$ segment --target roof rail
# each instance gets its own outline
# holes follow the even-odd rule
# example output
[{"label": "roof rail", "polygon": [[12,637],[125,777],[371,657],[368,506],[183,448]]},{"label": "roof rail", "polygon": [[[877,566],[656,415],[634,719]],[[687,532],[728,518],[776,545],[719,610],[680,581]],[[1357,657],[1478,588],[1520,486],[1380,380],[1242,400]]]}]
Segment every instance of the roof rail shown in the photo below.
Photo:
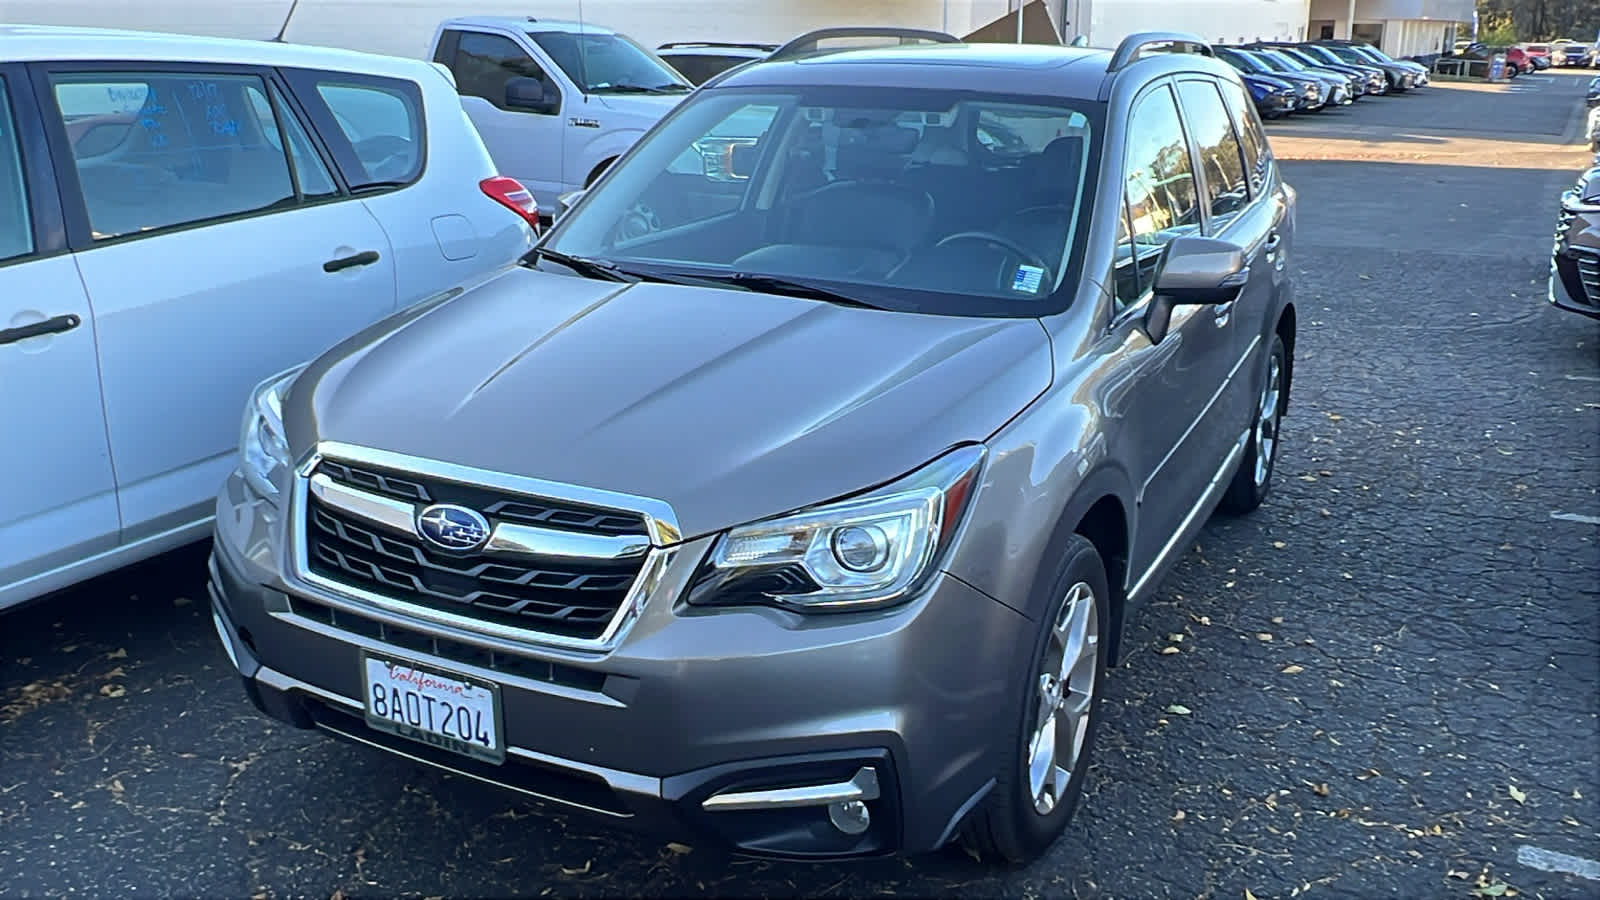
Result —
[{"label": "roof rail", "polygon": [[922,42],[949,43],[959,44],[962,40],[948,33],[931,30],[889,27],[857,27],[847,26],[820,29],[805,33],[784,44],[768,57],[772,61],[798,57],[818,52],[820,41],[834,38],[855,37],[888,37],[897,38],[899,44]]},{"label": "roof rail", "polygon": [[740,49],[755,49],[769,51],[777,50],[780,45],[768,43],[750,42],[687,41],[685,42],[671,42],[662,44],[656,49],[660,50],[684,48],[717,48]]},{"label": "roof rail", "polygon": [[1144,49],[1154,45],[1173,44],[1171,52],[1193,52],[1209,56],[1215,56],[1209,43],[1193,33],[1179,32],[1151,31],[1134,33],[1123,39],[1117,47],[1107,68],[1107,72],[1116,72],[1142,57]]}]

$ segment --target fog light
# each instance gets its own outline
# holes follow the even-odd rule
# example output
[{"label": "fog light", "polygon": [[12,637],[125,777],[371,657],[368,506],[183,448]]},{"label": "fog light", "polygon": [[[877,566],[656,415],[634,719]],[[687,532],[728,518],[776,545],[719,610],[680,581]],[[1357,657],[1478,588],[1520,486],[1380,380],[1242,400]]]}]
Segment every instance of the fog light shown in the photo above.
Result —
[{"label": "fog light", "polygon": [[827,808],[829,819],[832,825],[840,831],[849,835],[858,835],[866,831],[870,825],[870,812],[866,804],[858,800],[830,803]]}]

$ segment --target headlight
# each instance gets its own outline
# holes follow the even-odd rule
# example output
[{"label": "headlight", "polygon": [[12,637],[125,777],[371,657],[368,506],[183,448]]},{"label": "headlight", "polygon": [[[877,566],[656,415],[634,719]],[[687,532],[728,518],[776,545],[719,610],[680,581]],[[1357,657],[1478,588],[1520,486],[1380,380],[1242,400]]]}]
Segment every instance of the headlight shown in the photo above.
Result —
[{"label": "headlight", "polygon": [[827,612],[886,606],[908,600],[934,569],[967,508],[986,453],[981,446],[969,445],[953,450],[914,473],[888,485],[857,496],[731,529],[719,539],[689,597],[697,605],[777,605],[801,611]]},{"label": "headlight", "polygon": [[301,365],[267,379],[254,389],[246,406],[240,441],[240,470],[247,483],[260,494],[270,500],[277,500],[287,480],[287,472],[290,465],[289,450],[282,421],[282,401],[294,379],[306,366]]}]

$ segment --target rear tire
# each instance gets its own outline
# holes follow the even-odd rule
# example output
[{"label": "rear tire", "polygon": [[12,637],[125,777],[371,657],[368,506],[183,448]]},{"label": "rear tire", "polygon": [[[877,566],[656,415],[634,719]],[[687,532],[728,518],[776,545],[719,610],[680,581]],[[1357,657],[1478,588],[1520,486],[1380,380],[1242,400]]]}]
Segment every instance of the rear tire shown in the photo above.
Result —
[{"label": "rear tire", "polygon": [[1257,398],[1254,419],[1247,447],[1237,471],[1219,505],[1219,511],[1229,515],[1243,515],[1259,507],[1269,493],[1281,442],[1281,422],[1287,399],[1289,361],[1282,335],[1274,333],[1269,349],[1267,368],[1262,389]]},{"label": "rear tire", "polygon": [[1022,865],[1043,855],[1063,833],[1080,799],[1096,733],[1107,662],[1110,593],[1105,564],[1091,541],[1076,533],[1069,538],[1051,588],[1052,603],[1037,628],[1027,678],[1016,689],[1026,691],[1019,718],[1007,738],[1002,769],[990,794],[967,822],[961,835],[965,844],[983,857]]}]

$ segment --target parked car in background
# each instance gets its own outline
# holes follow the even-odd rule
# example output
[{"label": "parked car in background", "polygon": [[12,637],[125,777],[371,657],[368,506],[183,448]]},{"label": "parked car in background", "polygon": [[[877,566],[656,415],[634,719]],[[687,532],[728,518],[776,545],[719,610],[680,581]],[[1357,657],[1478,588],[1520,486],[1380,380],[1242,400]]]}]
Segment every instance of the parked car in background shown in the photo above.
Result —
[{"label": "parked car in background", "polygon": [[[12,439],[0,441],[0,470],[7,473],[0,504],[0,610],[209,535],[216,488],[236,463],[240,405],[260,379],[302,363],[382,318],[512,265],[533,243],[528,196],[516,182],[500,177],[477,135],[461,115],[449,79],[428,63],[307,46],[96,29],[3,25],[0,35],[0,418]],[[260,434],[267,446],[278,446],[279,434]]]},{"label": "parked car in background", "polygon": [[1287,42],[1258,42],[1247,46],[1253,48],[1268,48],[1276,51],[1307,66],[1350,75],[1357,87],[1357,96],[1386,94],[1388,89],[1384,71],[1376,66],[1350,63],[1342,60],[1330,53],[1320,56],[1314,55],[1308,48]]},{"label": "parked car in background", "polygon": [[1350,105],[1356,98],[1357,82],[1352,76],[1320,67],[1312,67],[1267,47],[1243,47],[1238,48],[1251,54],[1271,69],[1281,75],[1294,75],[1315,78],[1322,83],[1326,100],[1324,107]]},{"label": "parked car in background", "polygon": [[1414,61],[1394,59],[1375,46],[1362,42],[1325,39],[1317,42],[1341,58],[1353,62],[1367,62],[1378,66],[1388,74],[1391,91],[1402,91],[1426,85],[1428,81],[1428,68]]},{"label": "parked car in background", "polygon": [[1293,49],[1313,59],[1329,65],[1347,65],[1357,68],[1368,76],[1370,93],[1387,94],[1392,90],[1393,75],[1390,70],[1368,59],[1357,54],[1342,55],[1334,53],[1332,49],[1317,43],[1301,43],[1293,45]]},{"label": "parked car in background", "polygon": [[657,48],[657,55],[670,64],[694,85],[699,85],[733,67],[765,58],[780,47],[776,44],[703,42],[677,42],[664,44]]},{"label": "parked car in background", "polygon": [[1557,61],[1552,58],[1552,45],[1541,43],[1523,43],[1520,48],[1537,64],[1540,60],[1551,65],[1556,65]]},{"label": "parked car in background", "polygon": [[[1060,838],[1084,790],[1109,666],[1130,654],[1135,618],[1214,512],[1246,514],[1269,496],[1294,379],[1297,193],[1287,184],[1236,74],[1193,35],[1129,36],[1115,51],[1026,44],[933,44],[777,54],[706,83],[627,152],[543,238],[523,267],[340,345],[301,369],[263,383],[246,406],[240,466],[219,493],[211,576],[213,622],[252,703],[273,717],[609,820],[672,833],[707,849],[806,860],[921,853],[964,839],[981,860],[1037,860]],[[716,172],[679,167],[723,121],[759,113],[770,127]],[[642,234],[629,218],[641,205],[678,211]]]},{"label": "parked car in background", "polygon": [[1281,118],[1292,113],[1299,108],[1300,93],[1293,83],[1278,78],[1254,73],[1240,72],[1240,77],[1260,117],[1269,120]]},{"label": "parked car in background", "polygon": [[[1561,195],[1548,283],[1548,298],[1551,305],[1600,320],[1600,159],[1596,165],[1583,173],[1574,186]],[[1600,137],[1594,137],[1594,149],[1600,150]]]},{"label": "parked car in background", "polygon": [[1592,108],[1600,104],[1600,75],[1591,80],[1586,90],[1585,103],[1587,108]]},{"label": "parked car in background", "polygon": [[1329,88],[1323,79],[1306,74],[1281,72],[1266,63],[1253,52],[1230,46],[1215,45],[1211,48],[1215,56],[1239,72],[1276,78],[1293,85],[1297,93],[1297,111],[1321,111],[1328,103]]},{"label": "parked car in background", "polygon": [[628,147],[687,95],[695,87],[672,66],[622,33],[594,24],[525,17],[473,16],[447,19],[435,30],[430,57],[453,72],[461,104],[478,130],[498,168],[528,187],[546,215],[556,210],[562,193],[587,187]]}]

